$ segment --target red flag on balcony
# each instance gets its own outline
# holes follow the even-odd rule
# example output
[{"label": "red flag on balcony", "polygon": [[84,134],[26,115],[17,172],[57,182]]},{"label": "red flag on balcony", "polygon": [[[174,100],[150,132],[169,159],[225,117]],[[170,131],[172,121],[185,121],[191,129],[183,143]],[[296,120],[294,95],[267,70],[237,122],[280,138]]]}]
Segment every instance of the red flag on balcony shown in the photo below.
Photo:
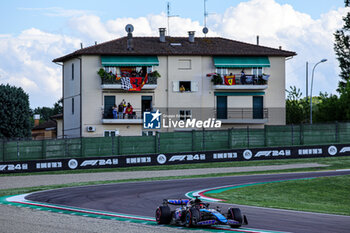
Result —
[{"label": "red flag on balcony", "polygon": [[142,87],[142,77],[130,77],[130,81],[132,88],[129,89],[129,91],[140,91]]},{"label": "red flag on balcony", "polygon": [[235,85],[236,84],[235,81],[235,75],[230,75],[232,76],[226,76],[224,77],[225,85]]},{"label": "red flag on balcony", "polygon": [[146,73],[146,75],[143,81],[142,80],[141,88],[144,86],[148,79],[148,73]]}]

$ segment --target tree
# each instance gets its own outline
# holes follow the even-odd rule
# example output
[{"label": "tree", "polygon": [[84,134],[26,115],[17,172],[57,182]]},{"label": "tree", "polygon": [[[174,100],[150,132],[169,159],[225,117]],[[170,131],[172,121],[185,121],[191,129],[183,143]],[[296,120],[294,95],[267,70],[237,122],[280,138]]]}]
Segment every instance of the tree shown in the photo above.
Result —
[{"label": "tree", "polygon": [[64,112],[63,111],[62,102],[63,102],[62,98],[56,102],[52,108],[48,107],[38,107],[33,110],[33,115],[35,114],[39,114],[40,116],[40,121],[42,122],[47,121],[49,120],[51,116],[59,114]]},{"label": "tree", "polygon": [[318,98],[318,103],[315,107],[313,113],[313,121],[316,123],[324,122],[339,121],[345,120],[344,118],[343,109],[340,103],[339,97],[335,95],[331,95],[320,93],[319,97]]},{"label": "tree", "polygon": [[339,93],[340,91],[339,104],[339,105],[342,110],[342,118],[347,121],[349,121],[350,119],[350,81],[348,81],[345,86],[345,87],[340,88]]},{"label": "tree", "polygon": [[1,84],[0,87],[0,138],[29,137],[31,134],[30,110],[29,103],[29,96],[24,92],[22,88],[6,85]]},{"label": "tree", "polygon": [[301,94],[299,87],[298,89],[294,86],[290,86],[290,90],[285,90],[289,93],[288,94],[286,102],[286,123],[289,124],[299,124],[305,122],[305,120],[309,111],[309,108],[308,103],[305,99],[301,99],[302,93]]},{"label": "tree", "polygon": [[[339,83],[339,88],[344,87],[345,87],[347,81],[350,80],[350,12],[343,18],[344,24],[342,28],[342,29],[337,30],[335,34],[334,33],[335,39],[334,48],[341,71],[340,74],[341,80]],[[350,0],[345,0],[345,6],[349,8],[350,2],[349,4]]]}]

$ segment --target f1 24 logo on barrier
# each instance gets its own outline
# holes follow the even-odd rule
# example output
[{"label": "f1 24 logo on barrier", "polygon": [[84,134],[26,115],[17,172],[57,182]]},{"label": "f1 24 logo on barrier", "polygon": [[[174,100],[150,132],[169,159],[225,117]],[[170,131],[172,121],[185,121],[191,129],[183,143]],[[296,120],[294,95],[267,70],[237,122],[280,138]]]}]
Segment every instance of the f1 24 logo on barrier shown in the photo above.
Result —
[{"label": "f1 24 logo on barrier", "polygon": [[191,155],[193,154],[190,154],[186,155],[176,155],[172,156],[169,160],[169,162],[178,161],[187,161],[200,160],[204,160],[206,159],[205,154],[199,154]]},{"label": "f1 24 logo on barrier", "polygon": [[253,157],[256,158],[261,157],[267,157],[271,156],[275,157],[284,156],[289,156],[291,155],[291,151],[289,150],[275,150],[263,151],[259,151],[253,156],[253,154],[251,150],[245,150],[243,153],[243,155],[244,159],[249,160]]},{"label": "f1 24 logo on barrier", "polygon": [[143,125],[144,129],[160,129],[161,127],[161,114],[158,109],[156,112],[144,112],[143,121]]}]

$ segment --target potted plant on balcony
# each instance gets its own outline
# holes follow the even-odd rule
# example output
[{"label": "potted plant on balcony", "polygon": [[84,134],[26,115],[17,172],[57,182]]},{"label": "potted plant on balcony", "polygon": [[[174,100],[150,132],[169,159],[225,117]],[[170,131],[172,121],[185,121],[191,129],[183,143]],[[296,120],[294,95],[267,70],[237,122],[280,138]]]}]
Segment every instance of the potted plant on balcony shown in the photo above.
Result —
[{"label": "potted plant on balcony", "polygon": [[262,85],[266,85],[270,76],[271,75],[264,74],[263,72],[263,74],[258,76],[258,84]]},{"label": "potted plant on balcony", "polygon": [[103,68],[99,68],[101,69],[96,73],[100,76],[102,83],[103,84],[114,84],[119,82],[117,81],[121,82],[117,79],[116,75],[114,75],[111,71],[110,73],[106,72]]},{"label": "potted plant on balcony", "polygon": [[161,76],[157,70],[154,71],[149,73],[148,74],[148,82],[146,83],[151,84],[157,84],[157,79],[161,77]]},{"label": "potted plant on balcony", "polygon": [[220,74],[216,74],[212,75],[211,83],[212,81],[213,83],[213,85],[221,85],[223,84],[223,80]]}]

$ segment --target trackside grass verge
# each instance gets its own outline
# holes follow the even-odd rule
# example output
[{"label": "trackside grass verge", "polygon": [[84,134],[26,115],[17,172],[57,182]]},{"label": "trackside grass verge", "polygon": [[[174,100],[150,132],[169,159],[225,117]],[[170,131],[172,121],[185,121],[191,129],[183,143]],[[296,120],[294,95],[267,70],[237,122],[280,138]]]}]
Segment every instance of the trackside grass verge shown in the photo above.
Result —
[{"label": "trackside grass verge", "polygon": [[350,215],[350,200],[349,196],[350,192],[350,175],[344,176],[326,177],[311,179],[300,180],[254,185],[230,190],[215,194],[205,194],[208,196],[223,199],[230,203],[275,208],[295,210],[346,215]]},{"label": "trackside grass verge", "polygon": [[245,161],[225,162],[203,163],[192,164],[174,165],[152,166],[129,167],[125,168],[115,168],[97,169],[75,170],[44,172],[28,173],[0,174],[0,176],[20,176],[31,175],[64,174],[93,173],[100,172],[114,172],[137,171],[146,171],[169,170],[189,169],[210,168],[237,167],[263,166],[278,165],[282,165],[304,163],[317,163],[321,164],[328,165],[328,167],[320,168],[311,168],[306,171],[320,171],[325,170],[346,169],[350,169],[350,156],[344,156],[342,157],[327,157],[323,158],[297,159],[284,159],[274,160],[252,161]]}]

